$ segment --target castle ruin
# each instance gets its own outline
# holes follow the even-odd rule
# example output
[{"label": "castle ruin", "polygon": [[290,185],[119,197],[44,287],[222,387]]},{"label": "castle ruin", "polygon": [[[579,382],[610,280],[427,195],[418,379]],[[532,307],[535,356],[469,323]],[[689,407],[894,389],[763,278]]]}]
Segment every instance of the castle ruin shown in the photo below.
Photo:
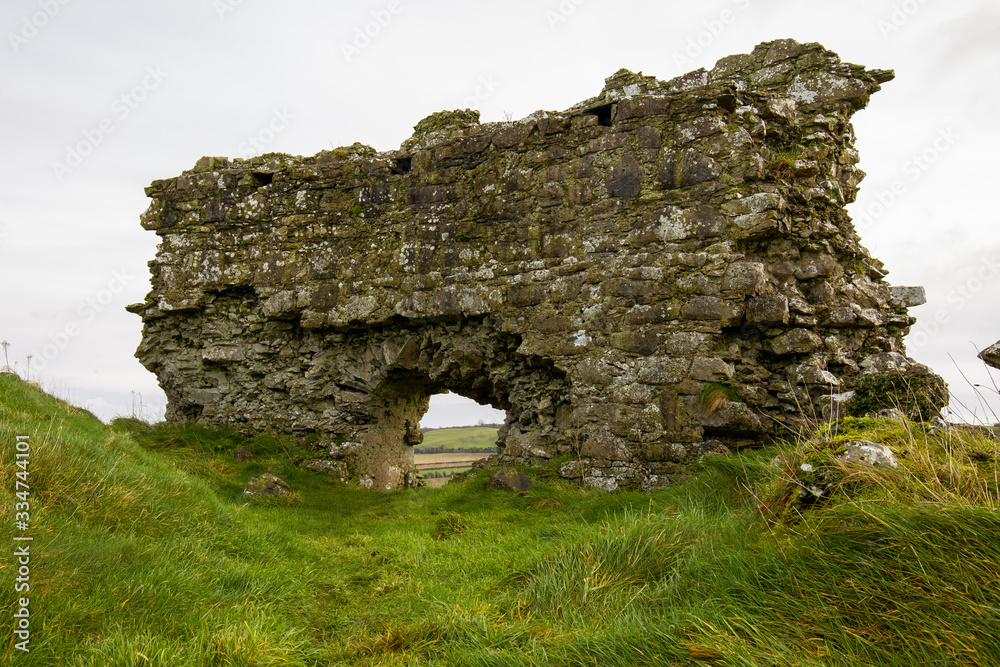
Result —
[{"label": "castle ruin", "polygon": [[863,248],[844,206],[854,200],[861,178],[850,119],[893,73],[844,63],[821,46],[783,39],[667,82],[622,70],[609,78],[602,93],[563,112],[537,112],[517,122],[480,123],[475,111],[441,112],[421,121],[399,150],[383,152],[358,144],[305,157],[271,154],[249,159],[203,158],[189,171],[146,188],[152,202],[141,223],[161,237],[146,302],[129,307],[145,324],[137,358],[157,376],[169,400],[167,418],[291,435],[316,444],[316,467],[368,488],[391,489],[416,484],[412,448],[422,438],[417,427],[432,394],[448,390],[507,411],[497,444],[499,460],[523,465],[563,456],[562,473],[605,489],[659,487],[716,440],[732,445],[750,442],[828,410],[866,374],[896,371],[937,377],[905,356],[903,338],[914,321],[906,309],[922,302],[920,288],[889,287],[882,264]]}]

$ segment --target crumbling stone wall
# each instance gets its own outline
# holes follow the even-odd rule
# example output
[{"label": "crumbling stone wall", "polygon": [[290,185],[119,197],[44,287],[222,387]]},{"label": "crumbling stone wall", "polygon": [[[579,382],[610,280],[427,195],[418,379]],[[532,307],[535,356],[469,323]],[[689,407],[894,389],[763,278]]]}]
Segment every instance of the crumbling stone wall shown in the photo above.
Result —
[{"label": "crumbling stone wall", "polygon": [[905,357],[902,338],[914,321],[906,307],[921,302],[919,288],[889,288],[882,265],[863,248],[843,206],[854,199],[861,178],[850,118],[893,73],[846,64],[820,46],[786,40],[759,45],[751,54],[726,57],[715,66],[666,82],[620,70],[599,95],[563,112],[538,112],[520,121],[481,124],[473,111],[441,112],[421,121],[399,150],[381,153],[359,143],[306,158],[275,154],[249,159],[202,158],[191,171],[148,187],[152,203],[141,222],[163,238],[151,267],[153,288],[145,302],[131,307],[145,322],[138,357],[158,378],[169,399],[167,417],[300,435],[324,453],[313,465],[366,486],[386,489],[414,484],[412,449],[430,395],[447,389],[508,411],[497,449],[505,463],[527,463],[568,455],[562,471],[604,488],[660,486],[712,438],[738,444],[820,413],[867,373],[896,369],[934,376]]}]

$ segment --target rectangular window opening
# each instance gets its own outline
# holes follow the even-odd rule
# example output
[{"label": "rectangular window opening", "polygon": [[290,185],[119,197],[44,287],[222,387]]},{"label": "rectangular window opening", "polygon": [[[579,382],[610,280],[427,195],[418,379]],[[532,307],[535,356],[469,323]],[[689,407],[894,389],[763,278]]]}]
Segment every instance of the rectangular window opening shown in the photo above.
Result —
[{"label": "rectangular window opening", "polygon": [[395,161],[395,167],[392,169],[393,173],[400,174],[405,174],[411,171],[412,165],[412,157],[398,157]]},{"label": "rectangular window opening", "polygon": [[274,174],[270,172],[252,172],[252,176],[254,180],[256,187],[260,187],[270,185],[273,181]]},{"label": "rectangular window opening", "polygon": [[608,104],[588,110],[586,113],[597,116],[598,124],[605,127],[611,127],[613,118],[614,106],[613,104]]}]

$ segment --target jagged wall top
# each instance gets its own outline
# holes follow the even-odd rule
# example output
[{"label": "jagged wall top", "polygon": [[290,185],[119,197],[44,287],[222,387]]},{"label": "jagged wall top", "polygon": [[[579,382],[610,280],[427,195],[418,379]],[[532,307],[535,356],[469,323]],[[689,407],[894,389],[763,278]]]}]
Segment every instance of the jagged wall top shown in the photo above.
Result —
[{"label": "jagged wall top", "polygon": [[[819,107],[847,105],[853,110],[865,108],[872,93],[880,90],[880,85],[895,78],[891,70],[867,69],[863,66],[842,62],[837,54],[816,43],[802,44],[790,39],[761,43],[749,54],[736,54],[720,59],[711,71],[701,68],[667,81],[622,69],[607,78],[601,94],[578,103],[561,113],[539,110],[517,123],[553,116],[561,116],[595,108],[624,99],[645,95],[664,96],[721,85],[721,93],[729,84],[739,91],[752,91],[792,99],[805,112]],[[416,123],[414,134],[401,145],[400,152],[412,152],[428,145],[479,131],[480,115],[478,110],[467,109],[436,112]],[[230,160],[224,157],[204,157],[188,173],[194,173],[244,165],[262,166],[293,157],[286,154],[271,153],[256,158]],[[329,153],[368,155],[377,154],[376,150],[359,142],[350,146],[322,152],[316,157]],[[487,124],[491,126],[510,125],[509,121]],[[706,97],[713,93],[706,89]]]}]

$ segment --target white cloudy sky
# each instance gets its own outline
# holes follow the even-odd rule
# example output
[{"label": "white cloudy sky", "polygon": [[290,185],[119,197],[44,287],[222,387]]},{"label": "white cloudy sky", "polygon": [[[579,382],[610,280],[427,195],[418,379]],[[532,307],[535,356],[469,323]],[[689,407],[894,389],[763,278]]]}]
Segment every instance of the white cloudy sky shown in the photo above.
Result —
[{"label": "white cloudy sky", "polygon": [[[437,110],[475,106],[485,122],[522,117],[538,109],[562,110],[601,91],[604,78],[622,67],[667,79],[778,37],[820,42],[848,61],[898,74],[855,119],[863,169],[870,174],[852,211],[867,247],[886,264],[893,284],[927,286],[929,302],[911,312],[920,320],[909,337],[909,354],[945,375],[957,399],[992,421],[969,382],[990,384],[984,395],[998,395],[975,353],[1000,338],[1000,228],[991,198],[999,190],[1000,6],[993,0],[721,0],[693,2],[626,0],[509,0],[487,4],[464,0],[358,0],[347,2],[236,0],[175,0],[155,3],[120,0],[5,0],[0,11],[0,147],[0,338],[9,342],[9,361],[23,376],[31,353],[31,379],[106,418],[130,412],[135,391],[152,416],[165,400],[154,379],[132,356],[140,338],[140,321],[123,307],[143,299],[157,239],[137,222],[148,203],[142,189],[152,180],[176,176],[203,155],[241,156],[268,150],[308,155],[359,140],[380,150],[396,149],[418,120]],[[467,423],[492,417],[440,403],[424,424]],[[375,37],[358,39],[366,24]]]}]

